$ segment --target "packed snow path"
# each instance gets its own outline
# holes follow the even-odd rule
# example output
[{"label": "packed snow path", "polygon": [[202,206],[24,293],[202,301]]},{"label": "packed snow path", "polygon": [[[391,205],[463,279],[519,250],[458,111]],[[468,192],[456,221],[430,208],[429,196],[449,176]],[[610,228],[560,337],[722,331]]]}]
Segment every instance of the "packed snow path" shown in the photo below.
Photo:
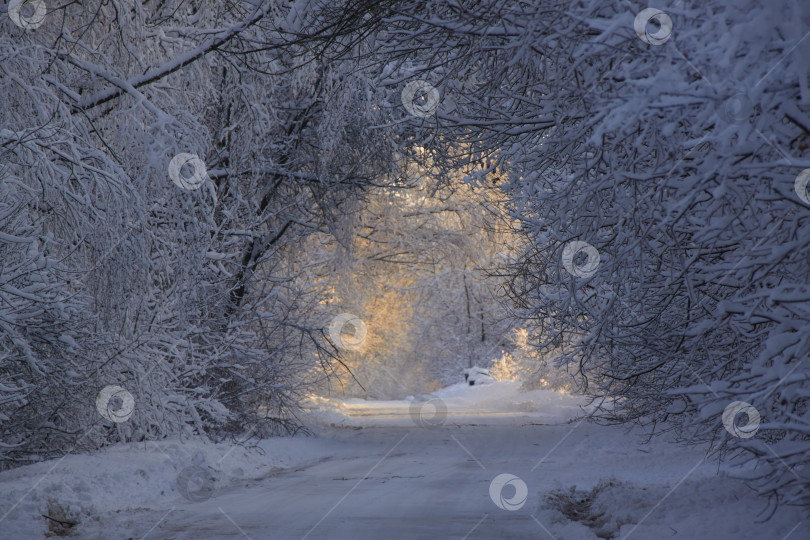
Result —
[{"label": "packed snow path", "polygon": [[[438,394],[447,408],[447,417],[413,417],[412,412],[422,410],[420,401],[380,402],[319,400],[314,415],[324,423],[319,438],[296,439],[301,448],[310,448],[304,463],[252,478],[220,483],[196,503],[171,490],[148,502],[84,519],[76,532],[81,538],[204,539],[458,539],[558,538],[568,540],[605,538],[764,539],[810,539],[807,516],[794,508],[781,508],[770,521],[760,523],[765,501],[751,494],[740,481],[717,474],[717,463],[704,461],[703,449],[682,447],[663,441],[642,445],[639,434],[565,418],[581,413],[576,398],[550,392],[508,395],[514,389],[503,385],[484,390],[446,389]],[[243,467],[241,450],[217,461],[224,467],[229,460]],[[518,478],[498,488],[492,480],[505,473]],[[122,494],[134,487],[135,479],[114,487]],[[266,461],[273,461],[273,446],[266,447]],[[522,483],[526,488],[525,503],[521,494]]]}]

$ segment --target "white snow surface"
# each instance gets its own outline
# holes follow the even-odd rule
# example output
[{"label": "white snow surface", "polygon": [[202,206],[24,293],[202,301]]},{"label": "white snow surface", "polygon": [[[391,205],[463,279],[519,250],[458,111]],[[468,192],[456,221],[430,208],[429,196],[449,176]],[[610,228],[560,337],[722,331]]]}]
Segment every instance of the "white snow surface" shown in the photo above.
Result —
[{"label": "white snow surface", "polygon": [[[705,448],[680,446],[660,437],[645,445],[643,434],[583,421],[585,401],[580,397],[549,391],[522,392],[516,383],[500,382],[482,386],[454,385],[432,394],[395,401],[345,400],[311,397],[309,419],[317,436],[268,439],[253,447],[185,441],[122,445],[91,455],[73,455],[0,473],[0,539],[44,538],[49,534],[46,513],[53,513],[55,500],[77,524],[67,534],[79,538],[187,539],[390,538],[460,539],[553,538],[572,540],[605,538],[764,539],[810,539],[810,515],[803,509],[782,506],[765,522],[766,503],[715,461],[705,459]],[[500,509],[489,493],[493,479],[504,472],[515,476],[527,486],[526,502],[513,510]],[[211,491],[196,499],[182,496],[177,476],[191,466],[211,473]],[[435,403],[438,398],[447,410],[426,424],[413,417],[414,404]],[[499,492],[508,501],[517,491],[513,484]]]},{"label": "white snow surface", "polygon": [[[488,423],[513,422],[516,417],[526,417],[538,422],[554,423],[563,422],[582,414],[587,401],[581,397],[548,390],[521,391],[519,383],[511,380],[482,385],[470,386],[465,383],[459,383],[426,395],[409,396],[402,400],[388,400],[370,401],[358,398],[348,399],[331,399],[313,395],[308,402],[316,418],[336,426],[366,426],[371,422],[375,426],[414,426],[413,414],[422,414],[429,424],[440,423],[444,424],[467,423],[484,419]],[[446,409],[446,417],[443,409],[438,410],[436,401],[440,401]],[[423,409],[414,405],[424,403]]]}]

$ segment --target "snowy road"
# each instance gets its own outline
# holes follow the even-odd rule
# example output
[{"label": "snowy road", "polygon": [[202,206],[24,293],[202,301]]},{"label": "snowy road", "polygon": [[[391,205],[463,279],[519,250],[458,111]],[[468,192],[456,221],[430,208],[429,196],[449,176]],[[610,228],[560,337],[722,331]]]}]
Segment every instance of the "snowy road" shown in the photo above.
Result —
[{"label": "snowy road", "polygon": [[[114,517],[114,530],[127,531],[126,537],[173,539],[227,538],[276,539],[464,539],[552,538],[575,539],[616,538],[787,538],[796,540],[809,537],[796,510],[781,510],[769,523],[755,523],[765,501],[751,496],[739,481],[716,476],[716,464],[704,462],[702,450],[663,443],[640,445],[639,437],[620,430],[577,421],[545,426],[535,415],[516,413],[472,417],[470,411],[459,417],[451,413],[441,427],[417,427],[402,408],[398,411],[389,403],[379,403],[379,418],[365,405],[347,414],[347,419],[358,421],[362,426],[335,428],[322,434],[329,439],[328,454],[315,463],[216,491],[206,502],[169,501],[162,507]],[[501,473],[514,474],[527,485],[528,493],[524,506],[512,511],[499,508],[490,496],[490,483]],[[609,479],[589,510],[586,503],[569,516],[550,507],[546,499],[553,490],[586,489]],[[97,531],[85,529],[90,538],[108,538],[111,523],[99,523]],[[516,488],[507,486],[502,493],[507,500],[514,496]]]},{"label": "snowy road", "polygon": [[[413,416],[414,401],[316,400],[319,437],[263,440],[260,453],[236,446],[205,445],[198,442],[127,445],[93,456],[75,456],[0,474],[0,489],[9,505],[0,528],[0,538],[43,538],[47,522],[41,514],[52,509],[45,501],[56,500],[76,511],[78,526],[70,533],[82,539],[317,539],[537,539],[592,540],[601,538],[764,539],[804,540],[810,538],[810,518],[795,508],[780,507],[771,520],[761,523],[766,502],[704,458],[703,448],[684,448],[660,439],[642,445],[642,436],[619,428],[599,426],[573,418],[582,413],[581,399],[554,392],[521,393],[507,383],[485,389],[448,388],[435,394],[448,409],[437,426]],[[184,494],[177,472],[193,461],[218,476],[213,484],[190,482]],[[492,491],[493,479],[504,473],[518,479]],[[525,484],[525,503],[518,491]]]}]

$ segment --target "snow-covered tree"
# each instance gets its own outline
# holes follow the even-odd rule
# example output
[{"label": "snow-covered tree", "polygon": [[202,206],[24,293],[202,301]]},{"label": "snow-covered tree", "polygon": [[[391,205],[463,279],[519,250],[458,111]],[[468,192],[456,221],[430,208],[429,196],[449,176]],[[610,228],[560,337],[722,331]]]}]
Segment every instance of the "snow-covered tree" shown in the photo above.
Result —
[{"label": "snow-covered tree", "polygon": [[228,433],[271,429],[296,430],[295,406],[314,358],[327,363],[334,359],[319,325],[308,318],[309,308],[318,302],[318,290],[296,280],[298,250],[309,235],[339,218],[346,203],[376,181],[390,143],[363,131],[374,125],[373,88],[353,71],[353,61],[339,61],[350,39],[335,31],[316,44],[299,40],[302,22],[312,19],[315,3],[176,1],[157,3],[95,1],[54,5],[41,0],[25,5],[13,1],[0,21],[0,85],[4,91],[0,111],[1,268],[0,287],[0,458],[5,464],[37,459],[119,440],[141,440],[182,433],[218,437]]},{"label": "snow-covered tree", "polygon": [[330,389],[377,398],[399,398],[461,381],[462,370],[474,365],[485,366],[507,346],[509,329],[515,321],[502,304],[503,279],[490,274],[518,251],[509,216],[504,213],[502,194],[496,190],[477,188],[465,183],[463,171],[451,178],[440,178],[428,164],[402,160],[399,185],[370,190],[354,212],[345,216],[332,233],[312,238],[307,252],[311,261],[320,260],[324,267],[315,274],[334,276],[322,280],[331,293],[323,307],[325,320],[346,312],[360,319],[366,331],[359,346],[340,350],[350,372],[341,372],[339,380],[330,381]]},{"label": "snow-covered tree", "polygon": [[[481,2],[398,2],[373,20],[376,54],[367,60],[390,93],[391,116],[400,122],[401,140],[432,152],[434,161],[450,169],[472,161],[487,169],[509,171],[506,186],[530,248],[513,268],[512,294],[525,315],[544,327],[543,349],[567,351],[567,362],[585,377],[590,394],[622,398],[603,415],[611,421],[633,421],[679,431],[685,438],[712,439],[720,450],[742,450],[757,460],[762,491],[791,503],[807,503],[808,472],[804,461],[810,417],[807,402],[810,344],[808,333],[807,195],[802,173],[810,164],[806,156],[810,128],[806,30],[810,21],[808,6],[798,1],[682,1],[659,9],[617,2],[520,2],[493,0]],[[759,428],[757,437],[742,437],[724,413],[738,401],[752,404],[747,421]]]}]

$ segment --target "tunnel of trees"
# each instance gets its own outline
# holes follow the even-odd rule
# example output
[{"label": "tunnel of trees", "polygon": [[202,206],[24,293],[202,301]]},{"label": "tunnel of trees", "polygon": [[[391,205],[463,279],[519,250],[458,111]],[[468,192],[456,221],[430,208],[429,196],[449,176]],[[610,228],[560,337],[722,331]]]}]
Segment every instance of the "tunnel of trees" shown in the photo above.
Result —
[{"label": "tunnel of trees", "polygon": [[[2,4],[0,56],[0,464],[9,467],[121,441],[140,441],[180,434],[219,439],[245,433],[294,433],[304,428],[296,412],[308,394],[330,392],[379,399],[426,392],[458,380],[462,368],[499,362],[504,371],[527,371],[536,384],[567,385],[596,399],[601,421],[639,423],[654,431],[674,431],[684,442],[712,441],[716,451],[757,461],[757,488],[790,503],[808,503],[810,431],[810,266],[807,255],[810,242],[810,85],[808,81],[810,5],[792,1],[683,0],[639,25],[640,4],[586,0],[393,0],[321,2],[317,0],[178,0],[50,2]],[[109,384],[128,389],[138,406],[127,423],[104,422],[94,407],[100,390]],[[724,409],[738,401],[752,404],[763,417],[756,437],[731,437],[723,427]],[[358,347],[343,347],[328,327],[341,312],[359,318],[347,339],[365,333]]]}]

